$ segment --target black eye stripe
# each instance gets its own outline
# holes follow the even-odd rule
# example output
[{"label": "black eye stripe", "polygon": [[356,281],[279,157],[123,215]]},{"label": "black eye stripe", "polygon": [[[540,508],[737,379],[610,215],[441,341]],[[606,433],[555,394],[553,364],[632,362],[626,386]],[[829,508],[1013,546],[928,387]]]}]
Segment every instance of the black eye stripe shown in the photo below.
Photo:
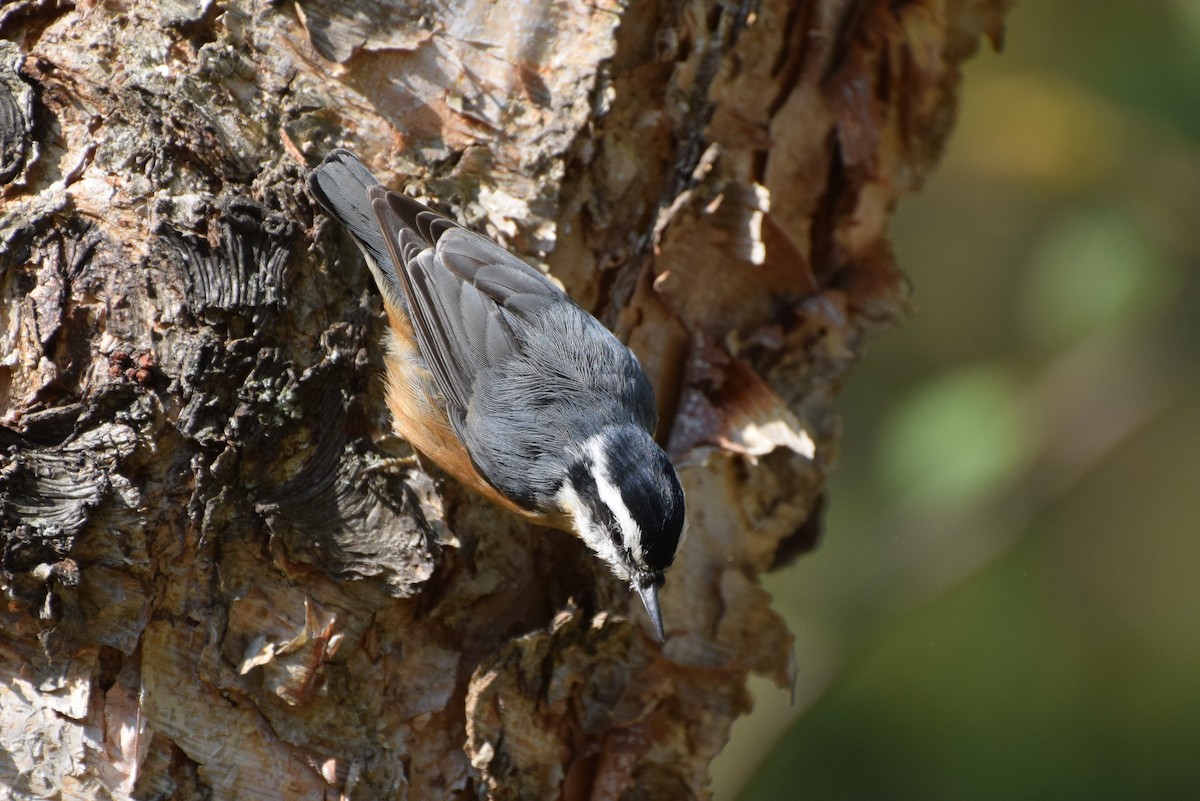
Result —
[{"label": "black eye stripe", "polygon": [[627,552],[618,521],[614,513],[601,498],[598,486],[592,473],[590,462],[578,462],[569,470],[569,480],[579,498],[580,503],[591,512],[595,523],[603,527],[618,552]]}]

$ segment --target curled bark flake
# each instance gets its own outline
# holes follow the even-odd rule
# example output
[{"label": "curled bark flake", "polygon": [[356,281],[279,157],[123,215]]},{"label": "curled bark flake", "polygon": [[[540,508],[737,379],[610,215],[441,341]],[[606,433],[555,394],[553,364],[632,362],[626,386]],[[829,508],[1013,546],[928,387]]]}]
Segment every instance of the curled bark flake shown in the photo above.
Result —
[{"label": "curled bark flake", "polygon": [[317,445],[316,454],[296,475],[257,506],[273,535],[280,537],[292,559],[309,563],[341,578],[381,577],[392,596],[409,597],[417,593],[433,574],[436,544],[425,515],[418,496],[400,474],[352,443],[341,448],[331,445]]},{"label": "curled bark flake", "polygon": [[256,324],[261,323],[268,311],[279,307],[282,303],[284,274],[288,261],[294,225],[283,216],[271,212],[261,205],[245,199],[232,199],[221,203],[220,239],[215,248],[201,237],[167,228],[161,233],[184,271],[186,292],[185,299],[188,309],[199,317],[211,312],[237,312],[248,314]]},{"label": "curled bark flake", "polygon": [[729,452],[742,454],[752,461],[779,448],[789,449],[807,460],[816,459],[816,441],[782,400],[748,364],[731,356],[707,337],[699,336],[692,349],[688,362],[688,373],[671,436],[670,451],[682,458],[698,447],[717,447]]},{"label": "curled bark flake", "polygon": [[48,557],[61,556],[69,552],[74,536],[86,523],[90,513],[100,502],[109,487],[105,475],[114,465],[85,453],[64,453],[57,449],[37,450],[21,450],[0,475],[0,518],[8,525],[21,527],[36,537],[28,544],[34,549],[25,551],[10,541],[6,549],[6,570],[26,570]]},{"label": "curled bark flake", "polygon": [[10,465],[0,472],[0,532],[3,536],[2,570],[8,596],[40,611],[40,617],[55,624],[54,638],[58,648],[70,640],[109,644],[128,653],[134,648],[147,600],[134,565],[146,566],[145,540],[131,511],[139,505],[140,494],[118,470],[135,449],[137,434],[127,426],[107,423],[53,447],[19,447]]},{"label": "curled bark flake", "polygon": [[29,85],[20,79],[18,69],[21,59],[20,52],[12,42],[0,41],[0,185],[7,184],[19,175],[28,160],[32,144],[33,108],[32,91]]}]

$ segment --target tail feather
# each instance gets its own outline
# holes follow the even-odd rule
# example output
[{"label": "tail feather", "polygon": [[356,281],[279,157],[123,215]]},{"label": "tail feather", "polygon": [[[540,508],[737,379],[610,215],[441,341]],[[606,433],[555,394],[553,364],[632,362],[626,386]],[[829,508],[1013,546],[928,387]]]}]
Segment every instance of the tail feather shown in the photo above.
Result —
[{"label": "tail feather", "polygon": [[391,305],[406,309],[398,276],[368,197],[368,189],[380,183],[355,155],[345,149],[337,149],[330,152],[319,166],[312,170],[307,180],[307,186],[313,198],[348,230],[363,253],[377,285],[384,297]]}]

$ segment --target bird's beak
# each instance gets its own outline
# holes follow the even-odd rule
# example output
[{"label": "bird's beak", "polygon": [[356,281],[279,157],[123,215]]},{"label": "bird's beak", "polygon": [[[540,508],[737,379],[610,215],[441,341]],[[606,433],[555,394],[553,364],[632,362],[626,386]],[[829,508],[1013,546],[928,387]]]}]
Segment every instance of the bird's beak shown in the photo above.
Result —
[{"label": "bird's beak", "polygon": [[635,586],[642,600],[660,642],[665,642],[665,633],[658,598],[658,582],[636,582]]}]

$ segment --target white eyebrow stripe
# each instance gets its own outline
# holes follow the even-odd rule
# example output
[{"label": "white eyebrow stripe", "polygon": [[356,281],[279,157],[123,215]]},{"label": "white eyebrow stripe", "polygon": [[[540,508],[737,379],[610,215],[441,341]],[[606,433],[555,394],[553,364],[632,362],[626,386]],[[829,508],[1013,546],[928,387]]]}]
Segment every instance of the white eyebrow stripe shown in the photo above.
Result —
[{"label": "white eyebrow stripe", "polygon": [[601,500],[609,507],[617,521],[621,531],[624,546],[631,554],[636,564],[644,564],[644,556],[642,548],[642,533],[639,526],[632,516],[622,497],[619,489],[611,482],[608,472],[608,463],[602,447],[602,435],[597,435],[590,438],[585,444],[585,451],[592,460],[593,474]]}]

